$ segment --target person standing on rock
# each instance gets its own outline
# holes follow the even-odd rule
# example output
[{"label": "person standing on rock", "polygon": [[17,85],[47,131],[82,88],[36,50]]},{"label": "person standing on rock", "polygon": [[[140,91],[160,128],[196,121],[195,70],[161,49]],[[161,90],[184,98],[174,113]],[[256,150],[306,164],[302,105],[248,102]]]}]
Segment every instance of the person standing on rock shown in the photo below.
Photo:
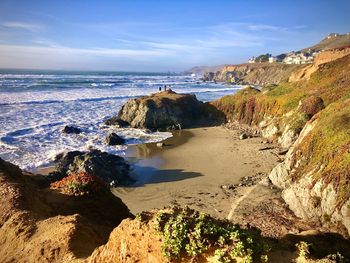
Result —
[{"label": "person standing on rock", "polygon": [[167,89],[167,86],[165,84],[164,86],[164,91],[168,90]]},{"label": "person standing on rock", "polygon": [[161,85],[159,88],[159,92],[161,92]]}]

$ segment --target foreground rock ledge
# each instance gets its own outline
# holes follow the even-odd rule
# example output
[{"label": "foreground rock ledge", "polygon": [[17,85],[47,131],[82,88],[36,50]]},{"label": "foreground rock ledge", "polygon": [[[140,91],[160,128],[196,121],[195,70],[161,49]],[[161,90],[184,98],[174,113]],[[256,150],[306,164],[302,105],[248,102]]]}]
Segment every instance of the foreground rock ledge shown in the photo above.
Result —
[{"label": "foreground rock ledge", "polygon": [[209,103],[205,103],[198,101],[195,95],[191,94],[178,94],[170,90],[161,92],[135,99],[131,99],[126,102],[121,109],[118,115],[106,121],[106,124],[111,125],[122,123],[129,123],[132,128],[144,128],[152,130],[168,130],[186,128],[198,126],[208,126],[222,124],[225,120],[224,115]]},{"label": "foreground rock ledge", "polygon": [[88,257],[95,248],[107,242],[110,232],[124,219],[132,216],[128,209],[121,200],[113,195],[107,190],[85,196],[68,196],[43,186],[42,176],[22,172],[17,166],[0,159],[0,262],[69,262]]}]

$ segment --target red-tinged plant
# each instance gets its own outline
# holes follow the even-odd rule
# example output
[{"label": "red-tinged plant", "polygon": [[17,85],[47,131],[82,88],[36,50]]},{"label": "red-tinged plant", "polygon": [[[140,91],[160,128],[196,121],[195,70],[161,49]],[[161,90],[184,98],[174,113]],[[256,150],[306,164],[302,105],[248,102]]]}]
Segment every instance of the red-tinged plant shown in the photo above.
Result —
[{"label": "red-tinged plant", "polygon": [[50,188],[59,190],[62,193],[69,195],[79,196],[80,195],[86,195],[92,193],[101,191],[107,187],[106,183],[99,177],[82,172],[78,173],[75,173],[68,176],[57,182],[51,183]]}]

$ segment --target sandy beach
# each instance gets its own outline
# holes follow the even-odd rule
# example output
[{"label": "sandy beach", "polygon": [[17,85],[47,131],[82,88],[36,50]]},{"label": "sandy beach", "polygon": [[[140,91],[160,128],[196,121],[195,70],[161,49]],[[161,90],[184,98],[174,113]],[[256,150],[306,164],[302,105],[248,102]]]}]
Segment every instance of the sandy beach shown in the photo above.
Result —
[{"label": "sandy beach", "polygon": [[224,185],[237,184],[242,177],[255,175],[259,173],[267,174],[277,162],[278,158],[269,151],[258,150],[266,146],[261,143],[262,139],[257,137],[244,140],[239,139],[240,132],[220,127],[209,127],[184,130],[174,132],[173,137],[164,141],[165,146],[161,148],[157,147],[155,143],[131,146],[125,155],[132,164],[133,170],[133,177],[138,181],[134,186],[113,189],[113,193],[121,198],[130,209],[132,213],[136,213],[155,208],[162,208],[170,204],[185,205],[221,218],[226,218],[230,210],[233,197],[220,187]]}]

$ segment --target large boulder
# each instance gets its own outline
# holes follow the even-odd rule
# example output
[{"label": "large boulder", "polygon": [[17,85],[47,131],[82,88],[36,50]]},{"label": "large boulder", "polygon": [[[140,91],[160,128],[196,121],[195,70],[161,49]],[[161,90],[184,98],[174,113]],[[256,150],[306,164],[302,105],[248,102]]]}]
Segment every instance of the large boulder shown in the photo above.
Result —
[{"label": "large boulder", "polygon": [[112,133],[108,135],[106,139],[106,144],[109,145],[121,145],[125,144],[125,139],[124,139],[116,134],[117,133]]},{"label": "large boulder", "polygon": [[204,74],[202,78],[203,81],[213,81],[215,76],[215,73],[213,72],[208,72],[204,73]]},{"label": "large boulder", "polygon": [[58,155],[56,158],[56,171],[49,174],[50,181],[56,181],[62,179],[62,178],[74,173],[85,173],[97,176],[104,180],[104,181],[112,186],[131,184],[133,181],[129,176],[129,170],[130,166],[123,158],[115,155],[100,151],[96,150],[91,150],[93,151],[87,152],[74,151]]},{"label": "large boulder", "polygon": [[113,116],[115,117],[110,118],[105,121],[105,124],[108,125],[114,126],[118,128],[124,128],[130,125],[129,124],[129,123],[125,121],[118,119],[118,116]]},{"label": "large boulder", "polygon": [[81,129],[77,127],[73,126],[66,125],[62,130],[62,133],[71,134],[77,134],[81,133]]},{"label": "large boulder", "polygon": [[211,104],[198,101],[195,95],[189,94],[178,94],[170,90],[146,96],[129,100],[123,105],[116,119],[129,123],[131,127],[138,128],[146,128],[152,130],[166,130],[186,128],[198,126],[205,126],[221,124],[225,121],[224,115],[213,106]]}]

